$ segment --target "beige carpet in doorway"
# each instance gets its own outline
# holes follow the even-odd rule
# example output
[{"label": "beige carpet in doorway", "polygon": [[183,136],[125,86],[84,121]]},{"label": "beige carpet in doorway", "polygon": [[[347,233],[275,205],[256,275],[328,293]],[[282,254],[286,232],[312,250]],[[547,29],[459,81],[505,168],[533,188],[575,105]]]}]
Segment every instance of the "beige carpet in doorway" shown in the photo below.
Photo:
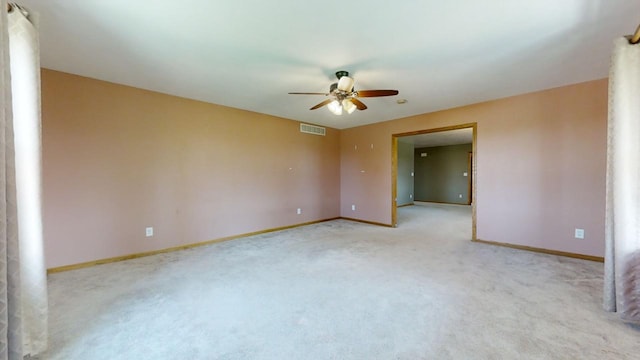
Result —
[{"label": "beige carpet in doorway", "polygon": [[399,208],[400,228],[393,229],[340,220],[240,239],[188,250],[50,275],[50,351],[39,359],[368,359],[637,359],[640,353],[640,329],[625,325],[601,310],[603,265],[599,263],[540,254],[470,242],[470,207],[451,205],[419,205]]}]

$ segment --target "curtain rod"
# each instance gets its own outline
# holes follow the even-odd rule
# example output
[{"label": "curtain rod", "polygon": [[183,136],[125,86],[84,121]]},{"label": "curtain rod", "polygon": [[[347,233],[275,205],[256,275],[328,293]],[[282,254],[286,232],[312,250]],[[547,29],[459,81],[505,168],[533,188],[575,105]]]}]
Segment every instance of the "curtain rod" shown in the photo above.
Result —
[{"label": "curtain rod", "polygon": [[634,35],[629,38],[629,42],[632,44],[636,44],[640,43],[640,25],[639,25],[634,34]]}]

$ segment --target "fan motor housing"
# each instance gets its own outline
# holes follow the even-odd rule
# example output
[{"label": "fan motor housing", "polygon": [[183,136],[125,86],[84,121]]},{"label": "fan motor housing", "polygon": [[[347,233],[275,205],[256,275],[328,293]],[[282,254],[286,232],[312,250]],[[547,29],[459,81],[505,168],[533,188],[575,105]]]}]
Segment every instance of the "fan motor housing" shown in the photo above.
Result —
[{"label": "fan motor housing", "polygon": [[347,71],[338,71],[335,73],[337,78],[339,79],[344,76],[349,76],[349,72]]}]

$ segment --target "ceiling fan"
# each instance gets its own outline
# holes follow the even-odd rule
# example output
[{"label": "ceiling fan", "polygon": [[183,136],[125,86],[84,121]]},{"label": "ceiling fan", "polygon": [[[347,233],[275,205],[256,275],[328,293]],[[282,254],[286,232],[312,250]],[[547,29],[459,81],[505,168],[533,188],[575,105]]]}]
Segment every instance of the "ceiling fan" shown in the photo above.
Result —
[{"label": "ceiling fan", "polygon": [[368,97],[372,97],[393,96],[399,94],[398,90],[360,90],[356,91],[354,88],[354,79],[350,77],[348,71],[339,71],[335,73],[339,82],[331,84],[329,93],[292,92],[288,94],[299,95],[318,95],[330,96],[332,97],[310,108],[311,111],[322,107],[328,105],[329,110],[336,115],[341,115],[343,110],[350,114],[356,110],[364,110],[368,107],[357,98]]}]

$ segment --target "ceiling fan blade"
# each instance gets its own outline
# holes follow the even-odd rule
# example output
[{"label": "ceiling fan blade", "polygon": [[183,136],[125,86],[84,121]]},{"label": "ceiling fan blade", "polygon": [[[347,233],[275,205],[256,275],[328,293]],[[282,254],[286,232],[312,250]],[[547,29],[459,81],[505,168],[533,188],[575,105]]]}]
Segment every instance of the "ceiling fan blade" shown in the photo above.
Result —
[{"label": "ceiling fan blade", "polygon": [[363,103],[357,99],[355,98],[350,98],[351,102],[356,106],[358,110],[363,110],[367,109],[367,106]]},{"label": "ceiling fan blade", "polygon": [[328,99],[310,108],[310,110],[314,110],[324,106],[335,100],[333,99]]},{"label": "ceiling fan blade", "polygon": [[358,90],[357,92],[357,96],[360,97],[376,97],[389,96],[398,95],[398,90]]},{"label": "ceiling fan blade", "polygon": [[327,93],[322,93],[304,92],[290,92],[287,94],[300,95],[323,95],[327,96],[331,94]]}]

